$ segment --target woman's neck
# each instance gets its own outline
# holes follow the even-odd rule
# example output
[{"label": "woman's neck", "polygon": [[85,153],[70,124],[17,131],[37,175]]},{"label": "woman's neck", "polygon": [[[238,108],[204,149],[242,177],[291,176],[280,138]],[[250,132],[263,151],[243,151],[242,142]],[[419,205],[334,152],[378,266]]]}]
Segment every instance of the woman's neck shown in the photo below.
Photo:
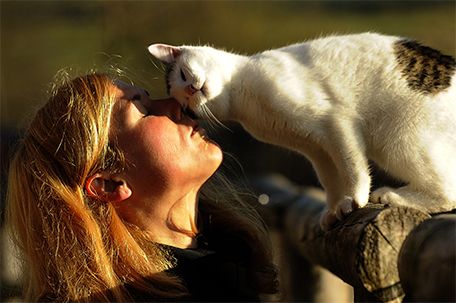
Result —
[{"label": "woman's neck", "polygon": [[150,236],[149,238],[154,242],[184,249],[189,248],[197,248],[197,243],[196,238],[188,235],[176,232],[171,233],[167,235],[158,232],[153,230],[147,230],[146,233]]},{"label": "woman's neck", "polygon": [[[125,220],[137,226],[147,234],[152,241],[171,246],[182,248],[195,248],[197,245],[196,236],[198,232],[196,226],[198,209],[197,192],[192,192],[179,199],[174,200],[168,204],[164,198],[159,201],[146,201],[123,206],[120,212]],[[148,208],[147,205],[156,205],[156,203],[161,203],[165,206],[161,208]]]}]

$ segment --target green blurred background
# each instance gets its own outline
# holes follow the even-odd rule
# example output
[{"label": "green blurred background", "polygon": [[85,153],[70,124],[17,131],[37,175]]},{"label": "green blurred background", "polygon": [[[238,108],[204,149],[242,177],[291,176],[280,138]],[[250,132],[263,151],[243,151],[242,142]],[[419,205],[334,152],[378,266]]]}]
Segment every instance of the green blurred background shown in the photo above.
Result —
[{"label": "green blurred background", "polygon": [[[3,174],[7,165],[10,142],[14,142],[18,131],[26,125],[34,112],[46,99],[48,89],[56,72],[61,69],[67,69],[74,75],[84,73],[91,69],[104,71],[119,68],[135,83],[146,88],[156,97],[163,97],[165,93],[163,66],[151,58],[146,49],[149,44],[159,42],[179,45],[184,44],[207,44],[245,54],[253,54],[260,51],[331,34],[341,34],[374,31],[386,34],[411,37],[451,55],[456,53],[456,1],[186,1],[1,1],[1,104],[2,162]],[[230,126],[231,132],[218,131],[213,135],[228,154],[233,154],[243,166],[246,173],[280,172],[301,184],[316,184],[315,177],[307,162],[293,153],[257,142],[236,126]]]},{"label": "green blurred background", "polygon": [[[46,101],[46,95],[55,74],[61,69],[68,69],[74,76],[94,69],[107,72],[119,67],[135,83],[146,88],[156,97],[165,96],[165,86],[163,78],[163,67],[147,54],[146,47],[155,41],[172,44],[207,44],[246,54],[251,54],[264,50],[335,33],[342,34],[369,31],[411,37],[453,56],[456,52],[456,1],[231,1],[10,1],[0,0],[1,20],[0,66],[1,72],[1,113],[0,118],[1,142],[1,185],[0,213],[4,205],[6,170],[9,154],[18,134],[31,118],[35,110]],[[289,151],[257,142],[236,125],[230,125],[231,131],[217,130],[214,135],[227,153],[227,158],[238,168],[240,162],[246,174],[278,172],[300,184],[318,185],[313,172],[305,159]],[[4,251],[0,260],[2,266],[1,279],[1,302],[17,293],[17,277],[9,259],[14,255],[8,245],[2,245]],[[5,240],[0,240],[0,244],[6,244]]]},{"label": "green blurred background", "polygon": [[164,42],[174,44],[209,44],[242,53],[251,54],[266,49],[334,33],[350,33],[366,31],[376,31],[387,34],[409,36],[450,54],[455,54],[455,1],[421,1],[417,2],[375,1],[326,1],[320,2],[298,1],[81,1],[7,1],[1,0],[1,128],[14,130],[24,125],[32,112],[44,101],[49,84],[57,70],[70,67],[75,75],[93,68],[104,70],[112,65],[122,68],[137,84],[145,86],[158,96],[164,95],[163,73],[160,65],[152,61],[146,50],[146,46],[153,42]]}]

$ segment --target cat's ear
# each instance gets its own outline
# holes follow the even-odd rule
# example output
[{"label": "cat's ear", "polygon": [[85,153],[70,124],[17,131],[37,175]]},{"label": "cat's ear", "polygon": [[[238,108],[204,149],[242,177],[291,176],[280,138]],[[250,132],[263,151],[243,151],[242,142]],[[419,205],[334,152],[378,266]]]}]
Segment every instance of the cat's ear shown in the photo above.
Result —
[{"label": "cat's ear", "polygon": [[176,62],[175,61],[175,59],[180,55],[181,51],[182,50],[178,47],[173,46],[164,44],[153,44],[148,47],[148,51],[155,57],[163,62],[170,63]]}]

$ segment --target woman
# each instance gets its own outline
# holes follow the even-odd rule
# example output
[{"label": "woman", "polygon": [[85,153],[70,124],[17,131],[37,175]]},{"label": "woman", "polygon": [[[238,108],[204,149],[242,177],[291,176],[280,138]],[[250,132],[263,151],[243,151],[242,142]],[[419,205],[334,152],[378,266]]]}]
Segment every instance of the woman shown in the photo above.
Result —
[{"label": "woman", "polygon": [[60,84],[32,121],[11,163],[9,175],[7,206],[7,219],[17,243],[23,254],[25,266],[25,300],[37,301],[256,301],[260,292],[274,292],[276,287],[269,243],[265,229],[254,210],[242,203],[222,178],[218,185],[216,171],[222,160],[222,153],[219,147],[208,138],[197,122],[185,115],[176,100],[151,100],[145,90],[114,80],[105,74],[89,74]]}]

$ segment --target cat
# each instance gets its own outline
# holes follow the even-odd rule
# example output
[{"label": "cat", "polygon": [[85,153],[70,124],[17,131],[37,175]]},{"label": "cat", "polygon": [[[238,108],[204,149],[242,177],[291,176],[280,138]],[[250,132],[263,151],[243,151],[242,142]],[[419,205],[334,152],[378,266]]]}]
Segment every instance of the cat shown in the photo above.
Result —
[{"label": "cat", "polygon": [[[239,122],[247,131],[259,140],[297,151],[309,159],[326,193],[327,207],[320,219],[321,227],[326,230],[355,209],[365,206],[368,202],[408,206],[428,212],[441,212],[456,209],[456,62],[454,58],[407,38],[371,33],[330,36],[266,51],[250,56],[236,54],[206,46],[172,46],[164,44],[151,44],[148,49],[153,56],[168,65],[167,82],[169,94],[200,117]],[[407,183],[405,187],[395,188],[383,187],[371,192],[369,158],[391,175]]]}]

